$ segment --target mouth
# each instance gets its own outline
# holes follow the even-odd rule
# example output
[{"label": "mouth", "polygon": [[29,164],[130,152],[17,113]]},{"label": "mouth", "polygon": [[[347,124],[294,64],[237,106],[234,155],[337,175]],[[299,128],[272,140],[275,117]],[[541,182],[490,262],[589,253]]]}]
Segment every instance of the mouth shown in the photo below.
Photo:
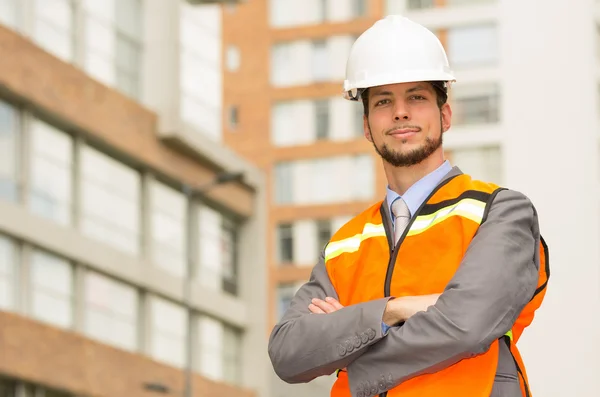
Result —
[{"label": "mouth", "polygon": [[405,139],[413,136],[420,132],[420,128],[417,128],[412,127],[408,128],[401,128],[390,131],[391,132],[387,133],[395,138],[401,139]]}]

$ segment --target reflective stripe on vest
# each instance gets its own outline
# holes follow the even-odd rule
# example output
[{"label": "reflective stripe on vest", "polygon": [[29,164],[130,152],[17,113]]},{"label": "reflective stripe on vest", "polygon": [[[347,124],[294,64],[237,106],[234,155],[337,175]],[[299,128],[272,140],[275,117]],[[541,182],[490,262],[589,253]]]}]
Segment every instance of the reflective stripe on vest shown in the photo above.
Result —
[{"label": "reflective stripe on vest", "polygon": [[384,237],[386,236],[383,224],[376,224],[368,223],[364,225],[362,233],[353,236],[345,239],[329,243],[325,250],[325,260],[328,261],[344,253],[349,253],[358,251],[360,245],[364,240],[375,237]]},{"label": "reflective stripe on vest", "polygon": [[[482,222],[486,204],[485,202],[470,198],[465,198],[458,202],[438,210],[432,214],[417,216],[408,233],[408,237],[422,233],[452,216],[460,216],[471,220],[479,224]],[[366,223],[362,232],[351,237],[337,241],[333,241],[329,243],[325,250],[325,260],[328,261],[344,253],[350,253],[358,251],[361,243],[367,239],[375,237],[385,237],[385,230],[383,224],[378,224]]]}]

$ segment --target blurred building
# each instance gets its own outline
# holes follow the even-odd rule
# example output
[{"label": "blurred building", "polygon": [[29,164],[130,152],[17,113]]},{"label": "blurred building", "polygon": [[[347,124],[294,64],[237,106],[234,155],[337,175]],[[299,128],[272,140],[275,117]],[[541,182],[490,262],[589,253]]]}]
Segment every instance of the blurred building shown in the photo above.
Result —
[{"label": "blurred building", "polygon": [[[581,298],[598,308],[598,255],[592,248],[599,237],[598,222],[585,227],[585,240],[577,239],[556,222],[555,211],[561,204],[557,178],[568,180],[569,192],[589,197],[571,224],[598,219],[598,199],[597,74],[595,15],[600,15],[593,2],[581,2],[574,8],[565,0],[554,0],[538,7],[515,0],[253,0],[224,10],[224,141],[267,173],[269,211],[266,234],[270,284],[269,299],[270,327],[280,318],[300,285],[307,280],[319,252],[343,221],[384,197],[385,180],[379,160],[362,133],[362,103],[351,103],[341,98],[347,53],[356,37],[380,18],[389,14],[402,14],[428,27],[440,37],[459,82],[449,95],[454,113],[452,130],[444,135],[447,159],[475,177],[522,190],[533,199],[541,213],[546,240],[550,242],[553,263],[571,259],[574,248],[586,266],[569,279],[594,283]],[[583,293],[577,286],[553,279],[547,304],[528,333],[531,343],[522,342],[535,390],[545,397],[569,394],[560,380],[560,371],[567,371],[565,366],[549,368],[543,347],[553,343],[541,330],[552,328],[550,318],[568,304],[556,302],[553,294]],[[308,385],[287,386],[274,377],[274,397],[325,395],[332,379],[319,379]],[[565,141],[564,128],[578,133],[576,140],[587,147],[567,154],[558,141]],[[583,364],[574,371],[584,371],[583,395],[591,395],[592,369],[599,366]],[[560,98],[560,108],[573,126],[552,120],[553,99]],[[556,79],[574,78],[581,84],[577,89]],[[592,167],[592,175],[585,179],[573,176]],[[570,165],[560,167],[551,159],[566,158]],[[597,319],[594,327],[579,330],[593,339],[591,329],[597,330]],[[547,372],[555,370],[554,383],[549,383]],[[575,352],[560,352],[574,358]],[[575,351],[585,352],[583,343]]]},{"label": "blurred building", "polygon": [[203,5],[174,0],[0,0],[0,397],[127,396],[267,396],[265,267],[263,245],[266,214],[262,173],[221,144],[221,5]]}]

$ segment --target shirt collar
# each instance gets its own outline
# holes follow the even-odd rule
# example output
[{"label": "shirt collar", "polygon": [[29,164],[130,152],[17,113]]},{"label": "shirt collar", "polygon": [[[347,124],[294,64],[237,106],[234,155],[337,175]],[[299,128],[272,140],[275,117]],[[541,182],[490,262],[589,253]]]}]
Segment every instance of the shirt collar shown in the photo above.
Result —
[{"label": "shirt collar", "polygon": [[405,201],[412,217],[435,188],[444,177],[447,174],[452,170],[452,167],[447,159],[438,168],[419,180],[409,188],[403,196],[401,196],[387,186],[387,203],[392,221],[394,223],[394,218],[392,214],[391,207],[392,204],[396,199],[401,198]]}]

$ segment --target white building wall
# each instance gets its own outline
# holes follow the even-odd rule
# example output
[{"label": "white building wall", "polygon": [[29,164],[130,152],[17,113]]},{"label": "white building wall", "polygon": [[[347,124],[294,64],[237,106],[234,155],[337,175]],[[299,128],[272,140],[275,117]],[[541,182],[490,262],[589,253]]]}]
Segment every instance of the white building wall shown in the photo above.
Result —
[{"label": "white building wall", "polygon": [[533,394],[544,397],[581,396],[596,396],[600,394],[600,336],[599,261],[598,243],[600,236],[598,206],[598,127],[596,35],[593,0],[554,0],[535,5],[531,2],[515,0],[501,0],[499,9],[503,67],[504,146],[506,182],[509,186],[524,192],[532,199],[540,215],[542,229],[550,249],[551,276],[546,299],[533,324],[524,334],[520,345],[529,374]]}]

